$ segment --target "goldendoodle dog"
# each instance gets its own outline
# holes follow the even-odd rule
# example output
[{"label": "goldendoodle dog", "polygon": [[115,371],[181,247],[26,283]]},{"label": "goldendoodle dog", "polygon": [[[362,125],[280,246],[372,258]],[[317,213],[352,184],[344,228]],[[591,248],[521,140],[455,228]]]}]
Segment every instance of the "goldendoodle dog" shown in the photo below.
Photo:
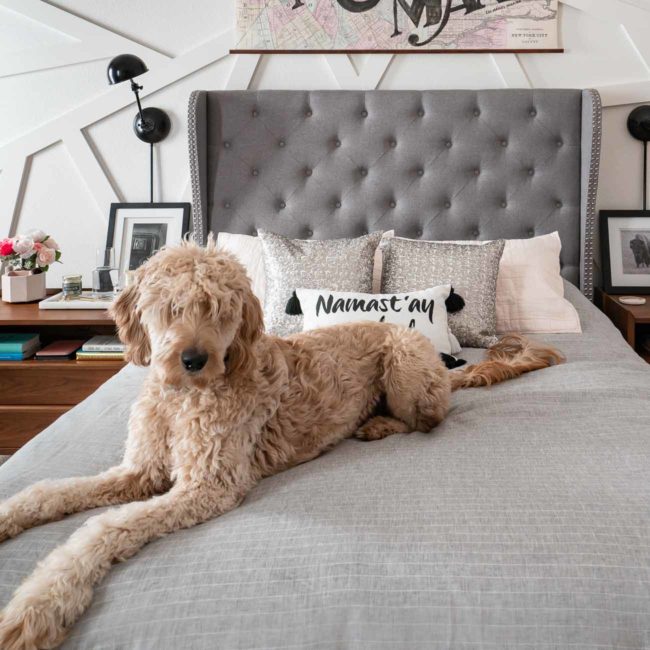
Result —
[{"label": "goldendoodle dog", "polygon": [[450,374],[430,342],[418,332],[383,323],[349,324],[280,338],[263,333],[263,313],[242,265],[210,243],[205,248],[189,243],[159,252],[137,271],[135,283],[124,290],[114,304],[113,313],[130,362],[151,367],[141,393],[131,412],[123,463],[96,476],[36,483],[0,505],[0,541],[72,513],[102,506],[125,504],[88,519],[64,544],[51,552],[22,584],[0,615],[0,647],[4,650],[31,650],[56,647],[91,601],[93,589],[114,563],[132,557],[147,542],[181,528],[193,526],[235,508],[260,479],[314,458],[348,436],[374,441],[392,434],[431,430],[447,415],[452,391],[462,387],[484,386],[562,361],[559,352],[513,335],[489,349],[487,361]]}]

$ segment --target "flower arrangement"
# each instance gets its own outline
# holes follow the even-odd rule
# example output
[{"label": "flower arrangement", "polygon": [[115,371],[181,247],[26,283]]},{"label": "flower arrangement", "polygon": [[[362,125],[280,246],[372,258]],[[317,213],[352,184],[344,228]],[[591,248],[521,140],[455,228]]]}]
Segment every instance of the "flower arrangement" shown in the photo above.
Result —
[{"label": "flower arrangement", "polygon": [[26,234],[0,240],[0,261],[7,262],[15,270],[39,271],[46,272],[52,263],[60,261],[61,255],[58,243],[42,230],[35,229],[27,232]]}]

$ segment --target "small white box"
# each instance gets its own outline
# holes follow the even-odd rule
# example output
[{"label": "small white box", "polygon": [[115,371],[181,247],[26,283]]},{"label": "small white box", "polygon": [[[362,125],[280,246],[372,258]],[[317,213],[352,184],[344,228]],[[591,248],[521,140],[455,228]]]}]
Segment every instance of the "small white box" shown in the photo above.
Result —
[{"label": "small white box", "polygon": [[34,274],[29,271],[11,271],[2,275],[2,300],[6,302],[15,303],[29,302],[39,300],[46,296],[46,273],[38,273]]}]

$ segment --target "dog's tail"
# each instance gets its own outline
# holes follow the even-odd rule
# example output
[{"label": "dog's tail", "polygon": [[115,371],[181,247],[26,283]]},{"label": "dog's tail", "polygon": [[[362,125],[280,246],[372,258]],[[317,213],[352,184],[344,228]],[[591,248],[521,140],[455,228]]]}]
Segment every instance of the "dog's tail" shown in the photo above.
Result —
[{"label": "dog's tail", "polygon": [[452,390],[457,390],[463,388],[488,386],[508,380],[529,372],[549,367],[564,362],[564,356],[557,350],[549,346],[543,345],[520,335],[512,334],[503,337],[488,350],[486,359],[478,363],[451,373]]}]

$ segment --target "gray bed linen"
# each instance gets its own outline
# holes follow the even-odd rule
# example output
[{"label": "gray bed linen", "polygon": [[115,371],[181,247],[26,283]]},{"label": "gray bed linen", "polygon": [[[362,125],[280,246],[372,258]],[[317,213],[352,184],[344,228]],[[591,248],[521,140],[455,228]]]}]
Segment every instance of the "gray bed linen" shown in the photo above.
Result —
[{"label": "gray bed linen", "polygon": [[[317,460],[263,481],[237,510],[210,522],[151,543],[134,558],[114,567],[64,645],[65,649],[256,649],[297,648],[520,649],[650,648],[650,370],[627,346],[609,321],[568,284],[567,293],[580,312],[584,334],[547,336],[566,353],[569,363],[488,389],[472,389],[455,394],[449,418],[432,434],[395,435],[379,442],[347,441]],[[0,468],[0,496],[7,496],[38,479],[93,473],[118,461],[126,431],[127,412],[146,371],[129,366],[41,434]],[[0,545],[0,603],[4,604],[35,563],[91,515],[85,513],[32,530]],[[479,358],[483,351],[469,351],[467,356]]]}]

